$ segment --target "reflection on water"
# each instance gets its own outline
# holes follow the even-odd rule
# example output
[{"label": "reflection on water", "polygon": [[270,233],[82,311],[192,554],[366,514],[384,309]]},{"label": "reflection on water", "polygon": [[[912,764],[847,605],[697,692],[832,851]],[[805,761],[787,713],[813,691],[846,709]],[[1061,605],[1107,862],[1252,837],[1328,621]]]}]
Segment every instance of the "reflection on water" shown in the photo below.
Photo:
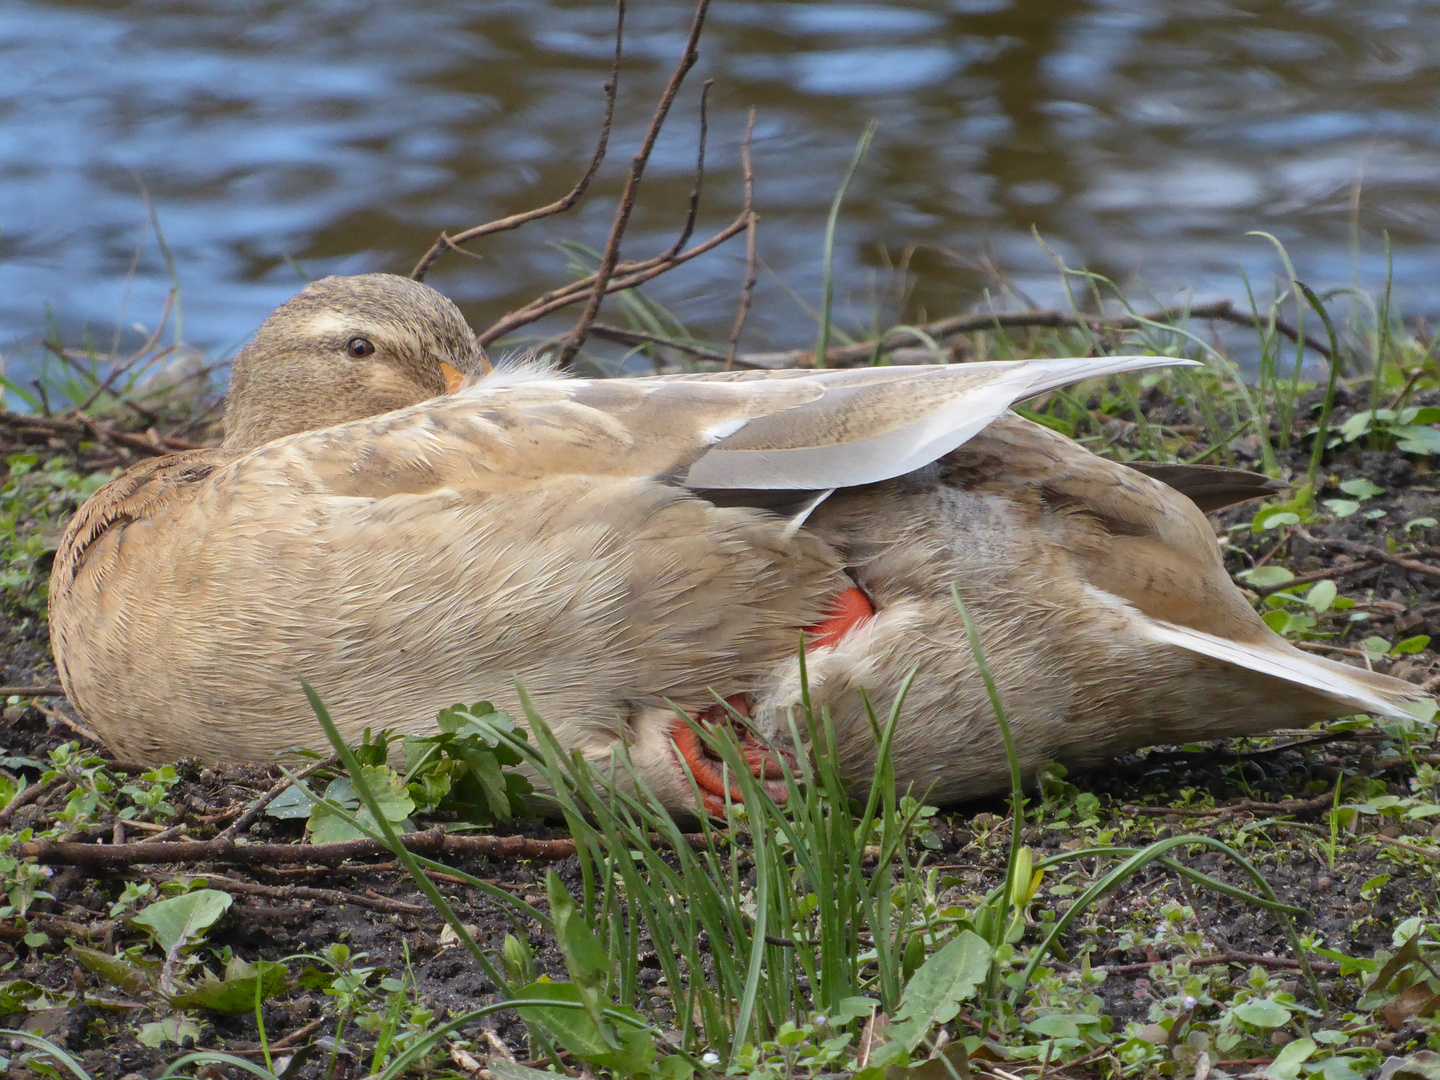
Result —
[{"label": "reflection on water", "polygon": [[[756,348],[803,343],[812,331],[801,303],[818,295],[823,217],[861,129],[874,116],[881,132],[847,199],[837,258],[841,290],[860,322],[888,286],[885,267],[917,244],[911,317],[972,305],[990,280],[976,265],[984,255],[1039,301],[1056,298],[1056,281],[1032,225],[1069,261],[1156,288],[1238,295],[1240,268],[1264,282],[1277,265],[1269,245],[1242,234],[1264,228],[1287,243],[1302,275],[1319,284],[1374,283],[1385,269],[1381,230],[1390,232],[1397,286],[1409,309],[1433,312],[1440,265],[1440,11],[1430,2],[1231,0],[915,0],[909,4],[716,2],[693,79],[656,154],[626,253],[641,256],[669,242],[690,186],[699,82],[715,78],[703,228],[729,221],[742,190],[737,149],[749,105],[759,106],[755,153],[765,280],[746,343]],[[296,261],[310,273],[406,269],[441,228],[458,228],[555,198],[578,176],[596,131],[614,24],[609,4],[527,0],[213,3],[149,0],[128,4],[10,0],[0,23],[0,343],[37,338],[49,304],[66,330],[157,317],[168,279],[153,240],[142,253],[127,308],[126,281],[152,198],[183,285],[185,337],[210,347],[232,346],[299,283]],[[602,243],[613,208],[596,198],[567,217],[482,242],[479,262],[453,257],[432,277],[482,325],[563,277],[566,261],[555,240]],[[686,4],[631,3],[616,142],[596,195],[612,195],[689,24]],[[659,283],[654,294],[696,328],[723,338],[735,303],[742,252],[739,246]],[[1351,244],[1357,188],[1360,253]]]}]

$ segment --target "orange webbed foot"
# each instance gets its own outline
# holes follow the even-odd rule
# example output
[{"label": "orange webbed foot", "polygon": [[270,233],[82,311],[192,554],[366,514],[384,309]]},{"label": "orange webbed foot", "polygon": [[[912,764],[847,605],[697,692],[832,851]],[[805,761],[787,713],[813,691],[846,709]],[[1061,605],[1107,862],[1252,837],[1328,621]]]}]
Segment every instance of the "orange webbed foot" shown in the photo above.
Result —
[{"label": "orange webbed foot", "polygon": [[[701,791],[704,808],[714,816],[724,817],[727,791],[724,761],[705,742],[690,723],[676,719],[669,733],[679,756],[688,767]],[[775,802],[783,804],[788,796],[782,753],[766,746],[746,728],[735,732],[742,758],[751,773]],[[711,725],[724,723],[730,714],[724,705],[717,704],[696,715],[693,723]],[[736,695],[726,700],[726,704],[742,715],[749,716],[745,695]],[[738,786],[732,783],[727,786],[732,802],[743,802],[743,796]]]}]

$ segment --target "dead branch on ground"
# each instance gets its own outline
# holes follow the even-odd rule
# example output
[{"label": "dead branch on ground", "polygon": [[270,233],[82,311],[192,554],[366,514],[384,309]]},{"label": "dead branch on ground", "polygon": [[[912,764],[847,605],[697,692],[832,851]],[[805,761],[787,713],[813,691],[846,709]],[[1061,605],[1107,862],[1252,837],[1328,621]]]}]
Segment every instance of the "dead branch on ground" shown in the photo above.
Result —
[{"label": "dead branch on ground", "polygon": [[153,427],[143,434],[121,431],[112,421],[96,419],[77,413],[63,416],[22,413],[0,412],[0,424],[10,432],[18,442],[44,442],[58,440],[76,447],[82,442],[97,443],[144,456],[160,456],[180,451],[199,448],[200,444],[158,433]]},{"label": "dead branch on ground", "polygon": [[[382,843],[367,838],[321,844],[277,843],[237,843],[233,836],[210,840],[112,844],[40,840],[15,845],[11,850],[21,857],[32,857],[44,865],[68,865],[112,869],[151,864],[214,863],[270,866],[296,864],[334,865],[352,860],[388,856],[392,852]],[[546,840],[523,836],[448,834],[439,826],[400,837],[408,851],[430,857],[447,856],[560,861],[577,853],[573,839]],[[687,844],[704,846],[705,836],[698,834],[685,836]]]}]

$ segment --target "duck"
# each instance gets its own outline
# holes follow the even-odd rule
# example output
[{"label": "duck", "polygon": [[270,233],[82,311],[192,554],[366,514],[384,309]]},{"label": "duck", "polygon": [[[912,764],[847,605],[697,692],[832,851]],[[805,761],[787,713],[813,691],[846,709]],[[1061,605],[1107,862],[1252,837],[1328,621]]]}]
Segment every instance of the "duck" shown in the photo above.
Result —
[{"label": "duck", "polygon": [[[784,748],[804,754],[804,702],[834,725],[833,753],[848,780],[868,785],[877,761],[871,714],[899,706],[891,750],[896,783],[936,802],[957,802],[1009,788],[1009,767],[980,664],[990,672],[1028,776],[1049,761],[1084,767],[1143,746],[1258,733],[1352,714],[1407,715],[1424,697],[1409,683],[1302,652],[1268,629],[1225,570],[1206,510],[1270,492],[1274,480],[1220,467],[1117,463],[1010,409],[1018,401],[1077,381],[1190,361],[1142,356],[586,379],[528,361],[490,367],[458,307],[430,287],[392,274],[314,280],[267,319],[233,363],[221,444],[138,463],[102,488],[74,515],[59,544],[49,585],[51,639],[61,685],[83,720],[121,761],[260,762],[325,742],[300,681],[311,683],[349,741],[366,730],[427,733],[445,706],[483,699],[519,717],[528,704],[564,746],[601,765],[628,758],[627,774],[671,810],[718,809],[739,791],[696,726],[741,716],[743,761],[776,794]],[[972,653],[956,600],[973,620],[981,649]]]}]

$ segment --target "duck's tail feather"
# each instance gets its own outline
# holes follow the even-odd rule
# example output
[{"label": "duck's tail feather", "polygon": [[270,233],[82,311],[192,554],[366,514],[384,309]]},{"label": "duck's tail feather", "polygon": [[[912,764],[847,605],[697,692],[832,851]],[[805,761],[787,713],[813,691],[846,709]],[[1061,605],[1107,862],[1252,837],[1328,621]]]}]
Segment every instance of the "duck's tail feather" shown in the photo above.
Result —
[{"label": "duck's tail feather", "polygon": [[1287,648],[1283,650],[1233,641],[1176,624],[1155,620],[1146,620],[1148,631],[1155,640],[1285,681],[1325,695],[1357,712],[1396,718],[1417,717],[1425,719],[1435,713],[1435,702],[1417,687],[1400,680]]}]

